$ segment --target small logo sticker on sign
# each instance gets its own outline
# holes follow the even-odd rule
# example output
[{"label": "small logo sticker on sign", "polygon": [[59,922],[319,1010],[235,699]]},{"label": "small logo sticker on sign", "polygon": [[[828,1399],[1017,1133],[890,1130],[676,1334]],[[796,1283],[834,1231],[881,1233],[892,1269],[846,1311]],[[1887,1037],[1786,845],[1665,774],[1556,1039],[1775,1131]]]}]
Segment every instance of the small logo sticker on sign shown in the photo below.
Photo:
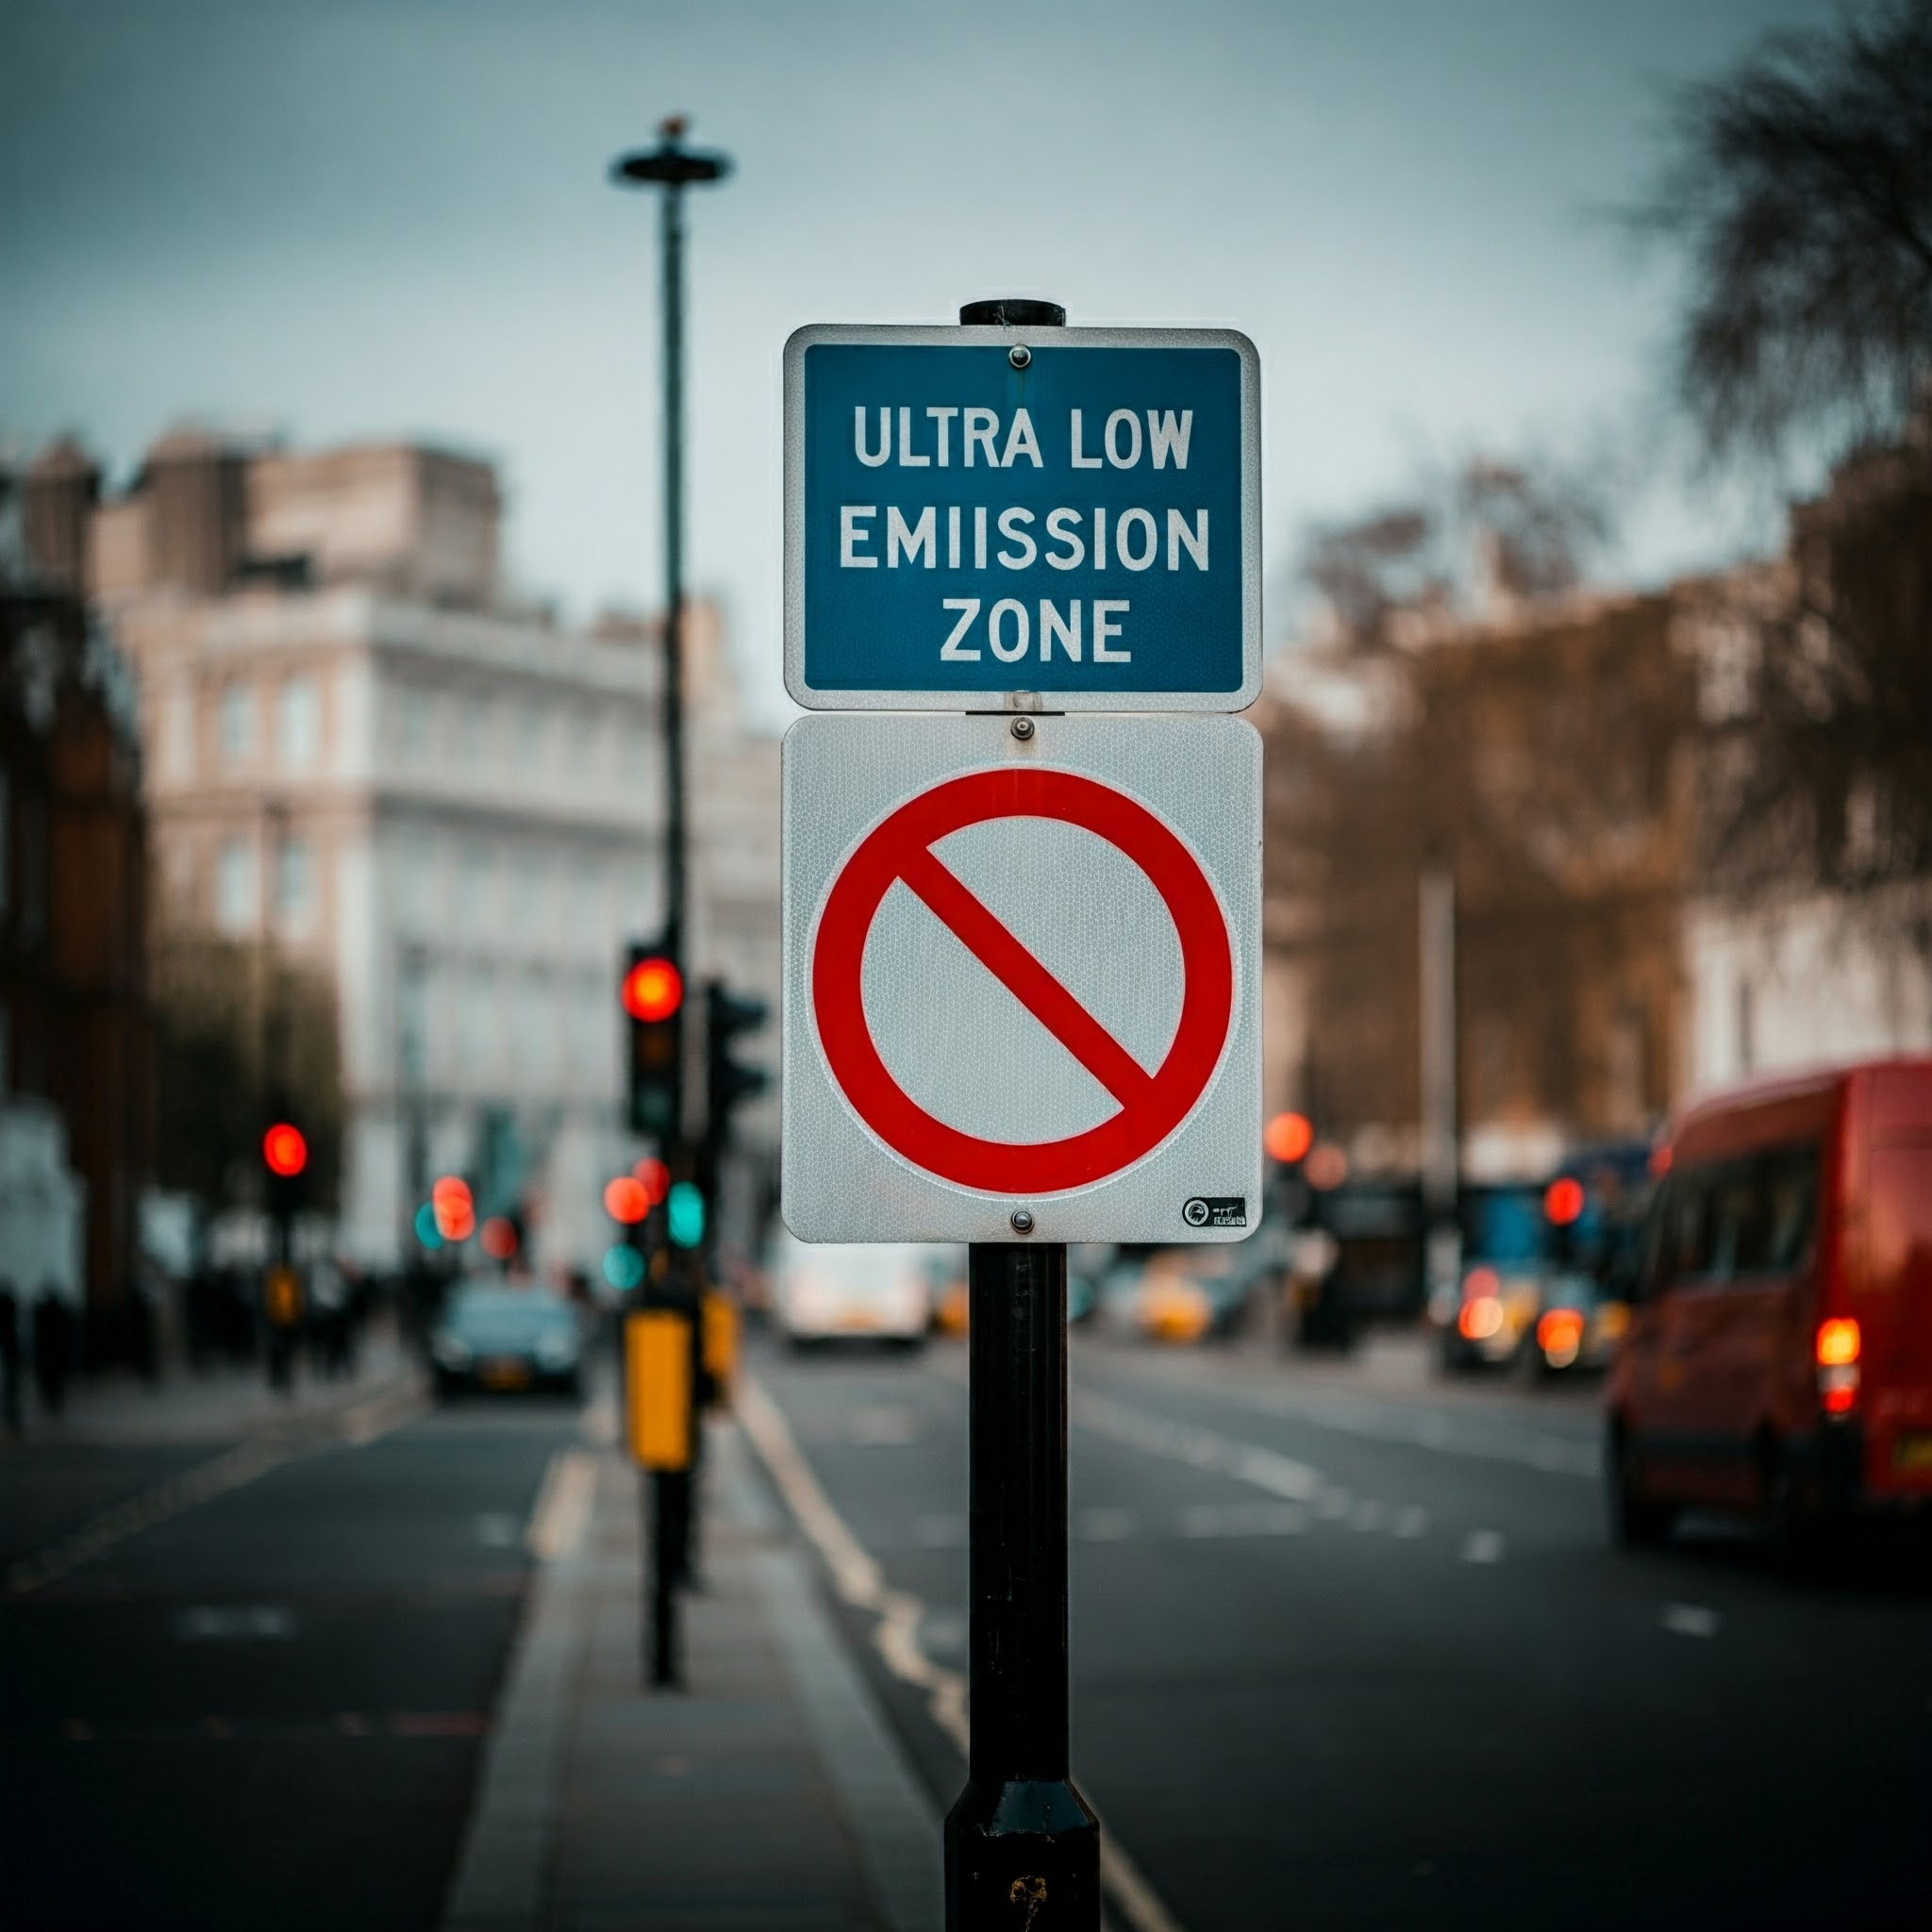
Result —
[{"label": "small logo sticker on sign", "polygon": [[1197,1197],[1187,1200],[1182,1210],[1183,1219],[1191,1228],[1222,1228],[1245,1226],[1247,1223],[1245,1196]]}]

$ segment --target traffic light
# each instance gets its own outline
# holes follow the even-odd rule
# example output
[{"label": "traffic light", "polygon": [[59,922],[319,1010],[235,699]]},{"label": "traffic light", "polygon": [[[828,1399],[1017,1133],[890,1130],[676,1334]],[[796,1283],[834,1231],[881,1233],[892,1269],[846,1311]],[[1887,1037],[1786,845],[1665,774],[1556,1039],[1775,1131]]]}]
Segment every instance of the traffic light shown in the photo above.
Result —
[{"label": "traffic light", "polygon": [[265,1170],[264,1202],[271,1218],[283,1225],[305,1205],[307,1193],[306,1174],[310,1161],[307,1138],[295,1123],[284,1117],[272,1121],[261,1137],[261,1156]]},{"label": "traffic light", "polygon": [[765,1092],[770,1077],[763,1068],[741,1064],[732,1058],[732,1044],[739,1035],[757,1031],[765,1024],[770,1010],[762,1000],[731,992],[721,980],[711,980],[707,987],[706,1018],[707,1119],[709,1139],[714,1149],[722,1149],[729,1139],[730,1115],[736,1107]]},{"label": "traffic light", "polygon": [[682,971],[666,944],[631,946],[620,995],[628,1024],[628,1091],[630,1129],[669,1141],[677,1137],[682,1120],[682,1026],[685,990]]}]

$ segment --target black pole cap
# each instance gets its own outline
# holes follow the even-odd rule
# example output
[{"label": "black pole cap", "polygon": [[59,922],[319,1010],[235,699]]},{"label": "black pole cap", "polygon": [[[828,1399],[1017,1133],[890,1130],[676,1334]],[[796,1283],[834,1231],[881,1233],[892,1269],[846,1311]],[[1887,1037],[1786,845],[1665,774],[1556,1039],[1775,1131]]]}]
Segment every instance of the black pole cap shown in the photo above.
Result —
[{"label": "black pole cap", "polygon": [[1058,304],[1027,298],[998,298],[965,304],[958,312],[961,325],[1024,326],[1031,327],[1065,325],[1067,311]]}]

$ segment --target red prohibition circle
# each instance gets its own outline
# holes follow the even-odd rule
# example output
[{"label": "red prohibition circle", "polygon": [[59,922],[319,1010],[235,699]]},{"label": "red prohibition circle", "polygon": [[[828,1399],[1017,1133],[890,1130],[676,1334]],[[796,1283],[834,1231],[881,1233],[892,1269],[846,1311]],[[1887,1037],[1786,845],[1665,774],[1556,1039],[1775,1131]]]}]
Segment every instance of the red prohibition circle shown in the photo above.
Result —
[{"label": "red prohibition circle", "polygon": [[[890,1148],[938,1178],[978,1191],[1036,1195],[1067,1191],[1107,1178],[1143,1158],[1177,1128],[1205,1091],[1219,1062],[1233,1014],[1233,956],[1226,923],[1213,887],[1185,844],[1148,809],[1111,786],[1084,775],[1031,766],[970,774],[935,786],[896,808],[859,842],[827,894],[813,949],[810,993],[820,1041],[836,1084],[861,1119]],[[864,1015],[861,983],[864,946],[876,912],[894,882],[904,882],[1113,1095],[1120,1109],[1099,1125],[1061,1140],[1024,1143],[985,1140],[952,1127],[917,1105],[885,1066]],[[1011,816],[1067,822],[1108,840],[1143,872],[1161,896],[1178,936],[1183,966],[1183,1006],[1174,1037],[1159,1068],[1148,1074],[932,852],[934,843],[967,825]]]}]

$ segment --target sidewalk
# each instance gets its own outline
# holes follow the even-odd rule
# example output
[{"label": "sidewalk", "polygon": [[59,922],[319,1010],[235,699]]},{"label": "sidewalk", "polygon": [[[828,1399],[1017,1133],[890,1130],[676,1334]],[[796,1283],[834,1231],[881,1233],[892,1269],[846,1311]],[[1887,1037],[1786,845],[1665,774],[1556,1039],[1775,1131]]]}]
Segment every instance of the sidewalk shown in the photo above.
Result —
[{"label": "sidewalk", "polygon": [[941,1912],[940,1825],[819,1600],[806,1561],[764,1496],[740,1429],[724,1422],[708,1433],[702,1591],[683,1598],[686,1690],[647,1694],[641,1689],[641,1518],[638,1473],[612,1449],[572,1451],[553,1477],[557,1493],[582,1492],[576,1521],[554,1534],[554,1553],[534,1588],[445,1912],[444,1932],[938,1932]]},{"label": "sidewalk", "polygon": [[24,1400],[24,1432],[16,1439],[0,1434],[0,1457],[10,1447],[106,1447],[228,1441],[287,1424],[305,1425],[343,1414],[374,1400],[420,1391],[422,1377],[414,1359],[386,1326],[365,1335],[354,1374],[331,1380],[316,1377],[306,1356],[299,1358],[292,1389],[272,1390],[263,1365],[223,1366],[199,1373],[173,1364],[152,1385],[125,1371],[69,1383],[63,1412],[51,1416],[40,1406],[30,1386]]}]

